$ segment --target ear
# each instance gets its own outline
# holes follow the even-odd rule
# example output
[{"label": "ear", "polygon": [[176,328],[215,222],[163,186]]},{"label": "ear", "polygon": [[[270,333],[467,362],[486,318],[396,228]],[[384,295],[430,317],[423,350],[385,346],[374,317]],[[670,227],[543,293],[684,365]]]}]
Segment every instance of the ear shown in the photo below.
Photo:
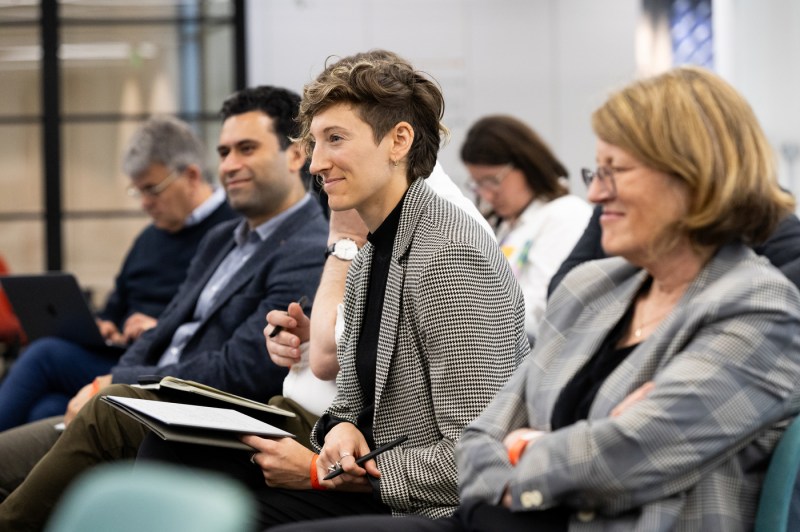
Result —
[{"label": "ear", "polygon": [[298,142],[293,142],[286,150],[287,167],[292,172],[299,172],[305,163],[306,161],[306,153],[303,145]]},{"label": "ear", "polygon": [[190,182],[194,185],[205,182],[202,171],[200,167],[194,164],[189,164],[185,169],[183,173]]},{"label": "ear", "polygon": [[389,132],[391,142],[390,151],[390,157],[392,161],[401,161],[406,157],[413,143],[414,137],[414,132],[413,128],[408,122],[402,121],[395,125]]}]

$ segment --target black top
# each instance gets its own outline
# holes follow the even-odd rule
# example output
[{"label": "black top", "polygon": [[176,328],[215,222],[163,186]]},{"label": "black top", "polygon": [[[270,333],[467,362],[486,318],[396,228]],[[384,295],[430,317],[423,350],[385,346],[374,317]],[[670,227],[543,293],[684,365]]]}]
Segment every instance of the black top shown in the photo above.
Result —
[{"label": "black top", "polygon": [[357,424],[371,449],[375,448],[372,430],[374,415],[375,382],[378,342],[385,291],[392,255],[392,250],[402,211],[403,198],[374,233],[368,234],[367,239],[374,247],[370,271],[365,311],[356,351],[356,374],[365,398],[365,406],[358,415]]},{"label": "black top", "polygon": [[[373,428],[375,395],[375,379],[378,342],[385,291],[391,260],[391,255],[401,215],[405,195],[375,232],[368,234],[367,239],[374,247],[370,269],[367,295],[364,314],[356,348],[356,374],[365,399],[365,403],[357,418],[356,425],[363,435],[370,449],[374,449],[375,445],[372,428]],[[326,435],[334,426],[343,421],[327,413],[320,418],[318,425],[319,440],[324,441]]]},{"label": "black top", "polygon": [[[592,404],[600,388],[608,377],[627,357],[639,345],[636,344],[620,348],[616,347],[619,341],[625,333],[631,321],[633,312],[633,303],[629,308],[601,345],[597,352],[573,377],[562,390],[555,404],[551,419],[552,431],[571,425],[580,420],[586,419]],[[647,290],[651,282],[647,282],[641,290]]]}]

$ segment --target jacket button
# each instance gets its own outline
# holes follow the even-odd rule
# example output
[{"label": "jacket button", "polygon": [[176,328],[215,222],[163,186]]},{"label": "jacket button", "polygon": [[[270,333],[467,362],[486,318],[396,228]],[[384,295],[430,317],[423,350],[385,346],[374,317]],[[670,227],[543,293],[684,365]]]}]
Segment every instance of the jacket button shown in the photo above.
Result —
[{"label": "jacket button", "polygon": [[579,511],[577,514],[577,519],[580,521],[585,523],[594,520],[595,516],[595,511],[585,510],[583,511]]},{"label": "jacket button", "polygon": [[541,506],[543,502],[543,497],[542,493],[538,490],[531,491],[522,492],[520,500],[524,508],[532,508]]}]

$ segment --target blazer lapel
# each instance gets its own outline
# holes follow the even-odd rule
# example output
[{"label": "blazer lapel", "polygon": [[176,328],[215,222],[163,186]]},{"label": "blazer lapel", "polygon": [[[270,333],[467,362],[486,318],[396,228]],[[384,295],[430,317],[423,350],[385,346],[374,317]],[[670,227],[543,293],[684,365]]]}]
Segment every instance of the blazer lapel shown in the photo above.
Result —
[{"label": "blazer lapel", "polygon": [[595,299],[570,325],[568,330],[562,331],[563,345],[553,344],[552,349],[546,349],[539,353],[535,361],[539,369],[533,377],[538,381],[534,388],[532,403],[544,406],[531,412],[540,417],[531,420],[533,426],[550,427],[551,413],[562,390],[571,379],[589,360],[598,350],[600,346],[625,313],[630,303],[648,275],[645,271],[641,271],[611,288],[604,296]]},{"label": "blazer lapel", "polygon": [[381,325],[379,333],[375,383],[375,408],[378,412],[380,399],[391,368],[392,359],[398,339],[401,308],[403,303],[402,294],[405,278],[405,257],[410,249],[416,227],[433,193],[422,178],[418,178],[411,185],[405,197],[402,211],[394,243],[382,310]]}]

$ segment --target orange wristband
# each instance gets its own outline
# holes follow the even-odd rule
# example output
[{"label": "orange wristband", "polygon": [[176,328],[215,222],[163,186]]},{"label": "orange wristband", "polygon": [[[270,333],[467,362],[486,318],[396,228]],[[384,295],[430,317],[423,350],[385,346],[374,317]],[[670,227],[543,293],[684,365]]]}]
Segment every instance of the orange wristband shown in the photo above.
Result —
[{"label": "orange wristband", "polygon": [[312,489],[317,490],[326,490],[326,488],[319,483],[317,468],[316,466],[319,456],[318,454],[314,454],[311,460],[310,469],[310,477],[311,485]]},{"label": "orange wristband", "polygon": [[508,450],[508,454],[509,460],[512,466],[515,466],[518,462],[525,448],[529,442],[529,440],[523,438],[519,438],[510,446]]},{"label": "orange wristband", "polygon": [[529,443],[539,438],[543,433],[534,431],[518,438],[508,449],[508,455],[511,465],[514,466],[518,463],[524,451]]},{"label": "orange wristband", "polygon": [[93,380],[92,384],[91,395],[92,396],[96,395],[99,391],[100,390],[100,386],[99,377],[97,377]]}]

